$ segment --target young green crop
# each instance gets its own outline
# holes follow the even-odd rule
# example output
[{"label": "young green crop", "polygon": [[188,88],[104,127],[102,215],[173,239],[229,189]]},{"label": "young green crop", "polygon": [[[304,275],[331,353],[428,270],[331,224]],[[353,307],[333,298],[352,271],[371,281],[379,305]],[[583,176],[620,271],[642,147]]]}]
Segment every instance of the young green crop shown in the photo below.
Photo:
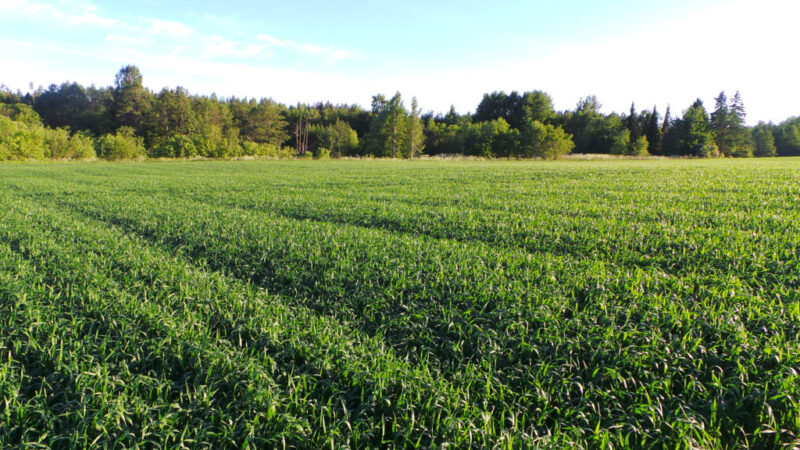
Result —
[{"label": "young green crop", "polygon": [[[798,297],[800,160],[766,161],[623,161],[542,163],[502,162],[285,162],[29,165],[1,167],[0,278],[4,316],[0,368],[0,390],[9,401],[0,426],[4,446],[38,442],[50,446],[151,442],[187,446],[412,447],[639,446],[715,447],[796,445],[800,428],[800,301]],[[69,408],[91,413],[92,422]]]}]

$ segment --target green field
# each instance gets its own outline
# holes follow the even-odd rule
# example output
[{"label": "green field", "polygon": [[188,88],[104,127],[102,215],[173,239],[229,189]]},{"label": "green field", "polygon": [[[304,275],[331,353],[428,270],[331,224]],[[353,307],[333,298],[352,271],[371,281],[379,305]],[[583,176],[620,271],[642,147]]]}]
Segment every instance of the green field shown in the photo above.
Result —
[{"label": "green field", "polygon": [[24,164],[0,165],[0,445],[208,447],[499,447],[753,447],[800,446],[800,159],[738,160],[515,162],[432,161],[214,162]]}]

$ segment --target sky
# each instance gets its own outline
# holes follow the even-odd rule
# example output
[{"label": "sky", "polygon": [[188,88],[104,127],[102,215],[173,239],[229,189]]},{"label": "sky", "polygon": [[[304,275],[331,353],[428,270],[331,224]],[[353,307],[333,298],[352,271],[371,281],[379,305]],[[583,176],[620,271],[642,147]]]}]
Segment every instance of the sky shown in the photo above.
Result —
[{"label": "sky", "polygon": [[401,92],[408,105],[415,95],[423,111],[446,112],[452,104],[460,114],[474,111],[485,92],[542,90],[552,95],[557,110],[573,109],[581,97],[596,95],[606,112],[627,112],[634,101],[638,110],[657,107],[662,114],[669,104],[675,116],[700,97],[711,110],[720,91],[741,92],[750,124],[800,115],[800,99],[797,19],[800,15],[799,0],[490,0],[405,0],[401,1],[359,0],[253,1],[159,0],[98,1],[86,0],[0,0],[0,82],[15,91],[75,81],[85,85],[110,86],[120,68],[133,63],[142,71],[145,86],[155,91],[181,86],[196,94],[261,98],[267,97],[286,104],[326,101],[369,106],[373,95]]}]

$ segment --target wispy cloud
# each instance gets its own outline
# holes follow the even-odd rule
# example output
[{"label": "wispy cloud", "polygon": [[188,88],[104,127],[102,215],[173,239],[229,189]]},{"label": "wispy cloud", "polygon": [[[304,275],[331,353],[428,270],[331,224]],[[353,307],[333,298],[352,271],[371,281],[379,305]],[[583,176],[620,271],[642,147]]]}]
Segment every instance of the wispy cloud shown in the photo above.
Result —
[{"label": "wispy cloud", "polygon": [[157,35],[161,35],[176,38],[184,38],[192,36],[194,34],[194,30],[190,27],[181,22],[172,20],[151,19],[147,19],[151,25],[148,34]]},{"label": "wispy cloud", "polygon": [[222,56],[227,56],[249,58],[260,56],[272,56],[273,52],[265,52],[266,44],[258,44],[229,40],[217,35],[213,35],[205,38],[202,47],[201,56],[207,58]]},{"label": "wispy cloud", "polygon": [[40,20],[45,19],[61,24],[76,26],[91,25],[106,27],[117,25],[118,20],[98,15],[98,7],[88,4],[77,4],[69,2],[63,2],[57,5],[52,3],[39,3],[26,0],[0,0],[0,11],[7,17],[34,17]]},{"label": "wispy cloud", "polygon": [[290,40],[284,40],[276,38],[268,34],[259,34],[256,38],[274,47],[285,48],[311,55],[319,55],[327,57],[334,60],[346,59],[353,55],[350,51],[343,49],[338,49],[331,46],[322,46],[306,43],[300,43]]}]

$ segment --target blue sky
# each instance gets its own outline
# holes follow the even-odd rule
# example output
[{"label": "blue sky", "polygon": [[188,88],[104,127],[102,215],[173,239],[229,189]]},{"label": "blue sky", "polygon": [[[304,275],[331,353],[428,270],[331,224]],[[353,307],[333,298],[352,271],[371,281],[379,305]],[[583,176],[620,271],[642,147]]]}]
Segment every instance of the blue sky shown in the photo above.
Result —
[{"label": "blue sky", "polygon": [[452,103],[460,112],[472,112],[485,92],[540,89],[552,94],[557,109],[572,109],[581,96],[596,94],[606,111],[627,111],[632,100],[641,108],[659,107],[662,114],[668,103],[678,113],[699,96],[712,106],[714,96],[721,90],[742,92],[750,123],[781,120],[800,113],[796,21],[800,14],[798,0],[686,0],[664,1],[629,0],[429,1],[308,1],[300,2],[130,0],[123,2],[80,0],[0,0],[0,81],[15,90],[71,80],[101,86],[110,85],[120,66],[133,63],[141,68],[146,86],[154,90],[181,85],[194,93],[246,97],[270,97],[287,104],[325,100],[369,106],[372,94],[401,92],[407,98],[417,96],[423,110],[446,111]]}]

